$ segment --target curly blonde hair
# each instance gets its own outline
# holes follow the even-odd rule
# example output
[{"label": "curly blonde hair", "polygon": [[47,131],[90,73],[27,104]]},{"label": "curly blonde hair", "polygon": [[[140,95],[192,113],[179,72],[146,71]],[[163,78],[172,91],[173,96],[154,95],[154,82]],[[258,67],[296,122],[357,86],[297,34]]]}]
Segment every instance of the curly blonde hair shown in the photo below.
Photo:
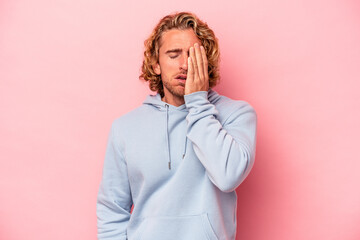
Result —
[{"label": "curly blonde hair", "polygon": [[149,38],[144,41],[145,49],[144,54],[144,58],[142,66],[142,72],[138,79],[149,81],[149,88],[153,91],[157,91],[163,98],[164,94],[163,85],[161,78],[161,76],[156,74],[153,68],[159,60],[160,37],[167,31],[174,29],[184,30],[187,29],[192,28],[204,47],[208,61],[209,87],[214,87],[220,78],[219,75],[219,69],[220,55],[218,41],[213,31],[209,28],[207,24],[200,20],[195,14],[188,12],[179,12],[163,17],[156,26],[152,32]]}]

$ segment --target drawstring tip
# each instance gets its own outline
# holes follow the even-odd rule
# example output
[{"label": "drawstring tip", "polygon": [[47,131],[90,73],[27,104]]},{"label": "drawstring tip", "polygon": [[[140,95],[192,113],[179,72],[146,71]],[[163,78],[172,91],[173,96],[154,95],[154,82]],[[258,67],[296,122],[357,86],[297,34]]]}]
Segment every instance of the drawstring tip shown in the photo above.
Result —
[{"label": "drawstring tip", "polygon": [[168,162],[169,171],[171,168],[171,162]]},{"label": "drawstring tip", "polygon": [[182,159],[184,159],[185,155],[186,154],[183,154]]}]

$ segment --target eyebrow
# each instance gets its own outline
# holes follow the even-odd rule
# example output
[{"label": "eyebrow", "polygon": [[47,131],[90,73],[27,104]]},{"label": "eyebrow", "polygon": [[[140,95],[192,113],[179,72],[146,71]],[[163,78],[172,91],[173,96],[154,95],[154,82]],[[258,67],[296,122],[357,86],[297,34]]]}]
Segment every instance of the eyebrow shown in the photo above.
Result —
[{"label": "eyebrow", "polygon": [[168,50],[164,53],[166,54],[173,53],[178,53],[182,52],[182,49],[178,48],[174,49]]}]

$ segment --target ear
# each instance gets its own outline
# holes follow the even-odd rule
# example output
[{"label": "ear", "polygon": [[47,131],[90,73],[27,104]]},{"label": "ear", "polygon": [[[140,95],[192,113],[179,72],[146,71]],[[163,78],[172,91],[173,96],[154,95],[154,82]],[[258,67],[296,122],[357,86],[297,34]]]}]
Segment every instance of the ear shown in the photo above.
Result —
[{"label": "ear", "polygon": [[154,70],[157,75],[160,75],[161,73],[161,69],[159,63],[156,63],[153,67]]}]

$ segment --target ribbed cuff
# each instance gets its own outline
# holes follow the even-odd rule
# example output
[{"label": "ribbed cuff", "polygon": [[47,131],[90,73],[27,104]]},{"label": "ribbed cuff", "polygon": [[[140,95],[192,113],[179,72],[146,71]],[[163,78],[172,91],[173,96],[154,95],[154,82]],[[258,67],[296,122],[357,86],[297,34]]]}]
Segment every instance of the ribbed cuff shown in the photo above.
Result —
[{"label": "ribbed cuff", "polygon": [[209,103],[208,96],[208,92],[206,91],[198,91],[190,94],[184,95],[185,104],[188,109],[195,108],[199,106],[202,106]]}]

